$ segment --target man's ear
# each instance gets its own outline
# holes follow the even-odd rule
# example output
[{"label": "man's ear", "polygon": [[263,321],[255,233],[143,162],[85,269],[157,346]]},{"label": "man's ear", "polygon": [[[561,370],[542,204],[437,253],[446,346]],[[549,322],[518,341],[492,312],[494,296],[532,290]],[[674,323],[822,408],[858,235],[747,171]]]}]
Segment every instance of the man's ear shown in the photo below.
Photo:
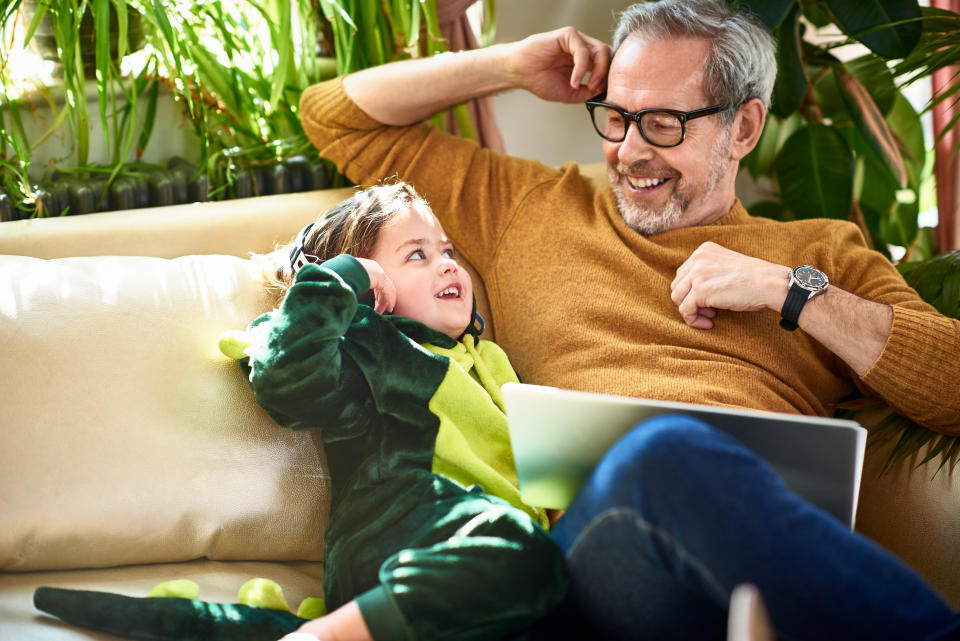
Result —
[{"label": "man's ear", "polygon": [[753,98],[739,107],[733,126],[730,149],[732,159],[738,161],[748,154],[757,144],[765,122],[766,110],[759,99]]}]

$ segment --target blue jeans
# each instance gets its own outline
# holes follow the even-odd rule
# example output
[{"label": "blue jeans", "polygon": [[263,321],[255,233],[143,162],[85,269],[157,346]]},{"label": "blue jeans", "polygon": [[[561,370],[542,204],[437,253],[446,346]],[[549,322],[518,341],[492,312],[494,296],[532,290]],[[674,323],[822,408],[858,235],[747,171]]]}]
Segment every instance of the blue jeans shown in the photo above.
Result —
[{"label": "blue jeans", "polygon": [[881,548],[789,491],[773,469],[733,438],[697,420],[681,416],[663,416],[644,422],[625,436],[609,451],[552,532],[569,562],[572,605],[593,630],[601,631],[610,639],[692,640],[723,639],[730,595],[735,585],[747,581],[759,587],[780,641],[821,640],[927,640],[960,638],[960,617],[913,572]]}]

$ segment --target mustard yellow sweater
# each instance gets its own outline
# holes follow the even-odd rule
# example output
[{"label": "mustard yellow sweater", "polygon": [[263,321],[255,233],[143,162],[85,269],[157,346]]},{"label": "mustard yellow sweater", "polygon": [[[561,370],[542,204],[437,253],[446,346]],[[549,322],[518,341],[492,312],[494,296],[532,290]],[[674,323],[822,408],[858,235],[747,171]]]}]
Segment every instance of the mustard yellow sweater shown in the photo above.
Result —
[{"label": "mustard yellow sweater", "polygon": [[[644,237],[623,223],[610,188],[580,175],[573,162],[559,168],[495,153],[424,124],[402,127],[385,126],[366,115],[345,94],[338,78],[305,90],[300,103],[304,129],[315,146],[356,184],[368,184],[393,175],[412,184],[430,203],[461,254],[476,267],[485,284],[498,341],[525,382],[640,397],[821,415],[831,415],[834,405],[860,391],[880,396],[901,413],[937,431],[960,433],[960,321],[943,317],[918,297],[884,256],[867,248],[856,225],[837,220],[809,220],[785,223],[750,216],[739,202],[717,223]],[[709,240],[736,251],[787,266],[811,264],[826,272],[833,285],[894,308],[892,333],[880,357],[863,377],[858,379],[842,361],[802,331],[782,331],[774,311],[747,313],[720,311],[712,331],[687,327],[671,300],[669,286],[679,265],[702,243]]]}]

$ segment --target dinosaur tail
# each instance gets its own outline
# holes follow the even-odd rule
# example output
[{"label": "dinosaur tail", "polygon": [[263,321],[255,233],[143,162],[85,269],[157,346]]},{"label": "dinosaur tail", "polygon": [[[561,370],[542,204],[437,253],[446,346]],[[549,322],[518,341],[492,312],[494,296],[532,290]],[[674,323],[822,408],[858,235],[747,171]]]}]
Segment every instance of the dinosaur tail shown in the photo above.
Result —
[{"label": "dinosaur tail", "polygon": [[235,604],[224,604],[170,597],[131,597],[110,593],[46,587],[38,587],[34,594],[34,605],[40,610],[53,615],[69,624],[140,641],[274,641],[295,630],[307,621],[288,612]]}]

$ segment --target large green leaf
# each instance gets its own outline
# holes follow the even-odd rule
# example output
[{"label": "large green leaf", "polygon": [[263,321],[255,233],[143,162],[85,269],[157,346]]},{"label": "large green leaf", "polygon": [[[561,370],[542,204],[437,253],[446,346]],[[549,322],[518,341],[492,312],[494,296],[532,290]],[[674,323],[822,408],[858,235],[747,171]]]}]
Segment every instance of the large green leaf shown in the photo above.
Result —
[{"label": "large green leaf", "polygon": [[770,218],[776,220],[785,221],[794,220],[795,218],[790,210],[786,209],[781,202],[770,200],[764,200],[752,204],[749,208],[750,215],[754,216]]},{"label": "large green leaf", "polygon": [[804,17],[808,21],[815,27],[820,28],[825,27],[833,23],[833,18],[826,4],[825,0],[802,0]]},{"label": "large green leaf", "polygon": [[837,128],[843,135],[855,156],[855,169],[854,198],[859,204],[875,248],[888,256],[887,244],[908,246],[916,233],[916,202],[914,202],[913,225],[897,217],[910,217],[906,212],[906,206],[898,206],[897,194],[900,187],[897,181],[888,168],[879,158],[858,129],[852,125],[846,125]]},{"label": "large green leaf", "polygon": [[895,203],[893,209],[889,215],[880,219],[880,239],[887,244],[908,247],[913,243],[919,229],[918,224],[918,218],[919,210],[916,201],[908,203]]},{"label": "large green leaf", "polygon": [[773,162],[786,139],[802,125],[802,119],[799,114],[794,113],[784,120],[779,118],[772,114],[767,117],[762,134],[755,148],[741,161],[741,165],[746,168],[754,179],[763,176],[769,176],[773,169]]},{"label": "large green leaf", "polygon": [[277,36],[274,40],[273,44],[277,52],[278,60],[274,73],[269,102],[274,111],[279,107],[282,95],[287,81],[287,77],[290,72],[293,58],[293,44],[288,36],[291,32],[292,8],[289,0],[277,0],[276,11],[279,15],[279,23]]},{"label": "large green leaf", "polygon": [[844,219],[848,217],[852,200],[854,171],[853,155],[844,137],[829,125],[815,124],[799,129],[785,142],[775,162],[776,176],[784,202],[799,218],[823,217]]},{"label": "large green leaf", "polygon": [[786,18],[774,32],[778,45],[776,56],[778,69],[773,95],[771,110],[774,114],[785,119],[799,107],[806,91],[808,82],[801,55],[800,10],[799,5],[794,5]]},{"label": "large green leaf", "polygon": [[866,89],[876,104],[879,111],[885,115],[891,110],[897,94],[895,79],[886,62],[882,59],[872,54],[868,54],[843,63],[844,68],[852,74]]},{"label": "large green leaf", "polygon": [[940,255],[921,263],[914,263],[898,266],[908,284],[915,289],[924,300],[938,309],[941,313],[954,318],[960,318],[960,250],[954,250]]},{"label": "large green leaf", "polygon": [[745,7],[758,17],[768,30],[773,31],[784,19],[791,10],[797,6],[796,0],[732,0],[732,7],[736,9]]},{"label": "large green leaf", "polygon": [[[919,42],[922,30],[920,21],[911,21],[921,16],[918,0],[826,0],[840,27],[881,57],[889,59],[905,58]],[[892,23],[900,23],[890,27]]]},{"label": "large green leaf", "polygon": [[907,186],[907,174],[897,143],[884,118],[868,91],[855,77],[843,68],[835,68],[834,75],[838,89],[850,116],[860,132],[876,154],[887,166],[901,188]]},{"label": "large green leaf", "polygon": [[908,174],[910,185],[915,188],[919,186],[922,179],[922,172],[926,157],[926,148],[921,120],[915,109],[907,98],[898,92],[895,99],[894,104],[887,117],[888,125],[898,141]]},{"label": "large green leaf", "polygon": [[107,117],[107,85],[110,79],[110,68],[111,64],[110,55],[110,5],[109,0],[93,0],[92,7],[95,29],[95,56],[98,105],[106,144],[109,148],[110,130]]}]

